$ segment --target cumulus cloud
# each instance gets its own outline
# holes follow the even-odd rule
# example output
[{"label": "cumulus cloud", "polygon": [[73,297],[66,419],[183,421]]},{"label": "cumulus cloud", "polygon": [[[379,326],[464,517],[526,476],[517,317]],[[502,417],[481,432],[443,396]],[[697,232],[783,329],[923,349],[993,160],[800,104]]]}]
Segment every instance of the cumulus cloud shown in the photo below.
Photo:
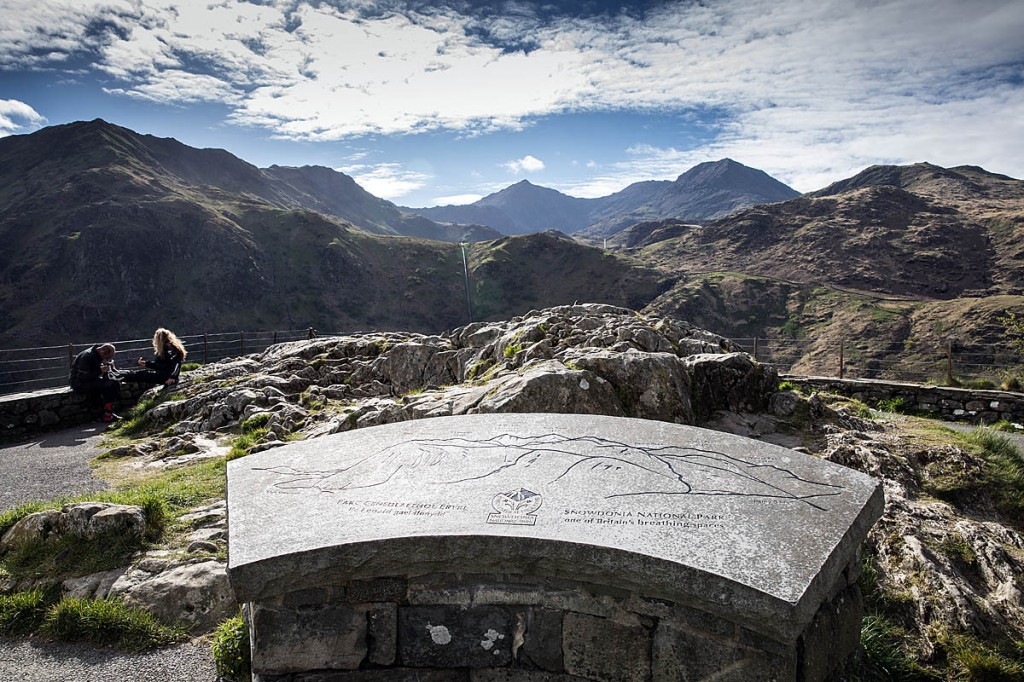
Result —
[{"label": "cumulus cloud", "polygon": [[37,112],[29,105],[17,100],[0,100],[0,137],[28,131],[42,125],[46,119]]},{"label": "cumulus cloud", "polygon": [[351,175],[356,182],[364,189],[375,196],[387,199],[394,199],[405,195],[422,188],[431,180],[431,176],[426,173],[406,169],[399,163],[382,163],[377,165],[359,164],[336,168],[335,170]]},{"label": "cumulus cloud", "polygon": [[546,166],[542,160],[538,159],[531,155],[526,155],[520,159],[512,160],[502,165],[512,173],[517,174],[542,171]]},{"label": "cumulus cloud", "polygon": [[[727,118],[707,148],[634,155],[618,171],[644,167],[654,174],[659,160],[729,156],[776,173],[796,186],[814,186],[874,160],[983,163],[1003,172],[1024,174],[1020,122],[1024,8],[1018,0],[897,0],[853,3],[846,0],[722,0],[714,2],[625,5],[619,13],[561,15],[554,6],[527,2],[505,3],[501,12],[473,3],[371,3],[354,0],[221,0],[215,3],[182,3],[176,0],[5,0],[0,23],[0,68],[62,68],[85,61],[111,79],[111,91],[158,102],[221,101],[231,109],[230,120],[240,125],[264,127],[283,138],[313,140],[414,133],[442,129],[469,135],[500,129],[518,129],[543,116],[565,112],[640,110],[687,112],[714,108]],[[994,136],[991,121],[999,121],[1002,133]]]}]

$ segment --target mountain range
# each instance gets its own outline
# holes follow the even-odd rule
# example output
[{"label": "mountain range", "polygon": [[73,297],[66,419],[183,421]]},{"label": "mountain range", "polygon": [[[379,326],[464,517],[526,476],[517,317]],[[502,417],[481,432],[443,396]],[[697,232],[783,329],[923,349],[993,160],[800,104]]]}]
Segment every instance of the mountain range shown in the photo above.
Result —
[{"label": "mountain range", "polygon": [[728,215],[740,209],[754,205],[781,201],[796,197],[799,193],[765,173],[727,158],[714,162],[701,163],[682,174],[674,181],[647,181],[635,183],[609,196],[591,199],[575,198],[551,189],[537,186],[525,180],[470,204],[417,209],[405,209],[439,222],[486,225],[509,235],[530,233],[542,229],[555,229],[584,238],[599,239],[612,236],[635,223],[670,218],[693,222],[704,222]]},{"label": "mountain range", "polygon": [[[326,168],[257,168],[221,150],[198,149],[98,121],[46,128],[30,135],[0,139],[0,348],[147,336],[158,325],[186,332],[317,327],[322,330],[399,329],[434,333],[468,322],[466,279],[473,320],[498,319],[573,301],[605,302],[677,317],[730,337],[790,336],[810,360],[846,337],[899,349],[923,340],[1003,343],[1000,317],[1007,310],[1024,314],[1024,182],[973,166],[876,166],[813,193],[732,210],[718,200],[727,194],[736,206],[775,187],[771,179],[728,159],[694,167],[674,182],[638,183],[602,200],[606,214],[592,210],[596,204],[521,182],[468,209],[485,209],[510,221],[498,227],[507,231],[545,216],[566,229],[507,236],[492,227],[438,222],[374,197],[347,176]],[[615,221],[680,212],[684,203],[692,213],[612,227]],[[862,361],[884,367],[887,350],[862,352]],[[586,218],[572,211],[590,205]]]}]

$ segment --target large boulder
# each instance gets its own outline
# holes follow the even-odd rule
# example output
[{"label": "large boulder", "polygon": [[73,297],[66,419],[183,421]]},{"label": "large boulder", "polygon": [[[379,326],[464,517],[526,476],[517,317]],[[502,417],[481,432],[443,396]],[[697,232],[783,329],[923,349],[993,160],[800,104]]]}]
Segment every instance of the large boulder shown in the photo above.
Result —
[{"label": "large boulder", "polygon": [[127,571],[113,583],[108,596],[122,599],[129,604],[147,610],[163,622],[169,624],[182,623],[195,632],[207,632],[223,620],[237,612],[238,605],[227,578],[226,563],[213,559],[208,559],[194,563],[166,566],[159,562],[143,562]]}]

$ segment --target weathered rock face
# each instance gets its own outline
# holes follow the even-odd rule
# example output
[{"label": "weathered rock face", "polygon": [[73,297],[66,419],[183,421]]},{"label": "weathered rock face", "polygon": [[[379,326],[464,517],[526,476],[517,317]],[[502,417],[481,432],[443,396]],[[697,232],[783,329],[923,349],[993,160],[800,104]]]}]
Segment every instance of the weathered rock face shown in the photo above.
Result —
[{"label": "weathered rock face", "polygon": [[416,418],[492,412],[563,412],[629,416],[692,424],[708,418],[714,411],[764,408],[776,382],[775,375],[736,352],[726,339],[676,320],[643,318],[632,311],[607,305],[585,304],[535,311],[508,321],[475,323],[441,336],[393,333],[325,339],[278,345],[261,354],[195,371],[184,387],[187,398],[159,405],[149,413],[156,423],[177,422],[173,429],[180,434],[230,428],[257,414],[268,413],[269,442],[295,432],[310,436]]},{"label": "weathered rock face", "polygon": [[88,539],[93,539],[113,536],[141,538],[145,532],[146,525],[142,509],[137,506],[95,502],[84,502],[64,505],[61,510],[47,510],[27,515],[7,531],[0,540],[0,554],[29,542],[54,540],[67,535],[73,535]]}]

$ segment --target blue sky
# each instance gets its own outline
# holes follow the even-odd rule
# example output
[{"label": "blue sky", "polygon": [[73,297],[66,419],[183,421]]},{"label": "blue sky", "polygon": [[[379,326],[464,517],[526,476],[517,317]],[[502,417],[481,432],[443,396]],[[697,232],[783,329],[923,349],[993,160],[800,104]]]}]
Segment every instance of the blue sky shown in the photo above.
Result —
[{"label": "blue sky", "polygon": [[929,161],[945,166],[969,164],[1024,178],[1024,2],[1014,0],[718,0],[662,2],[492,2],[397,0],[0,0],[0,135],[28,133],[46,125],[98,118],[198,147],[221,147],[258,166],[320,164],[346,172],[376,195],[410,207],[470,201],[523,179],[582,197],[604,196],[639,180],[674,178],[697,163],[729,157],[772,174],[800,191],[814,190],[872,164]]}]

